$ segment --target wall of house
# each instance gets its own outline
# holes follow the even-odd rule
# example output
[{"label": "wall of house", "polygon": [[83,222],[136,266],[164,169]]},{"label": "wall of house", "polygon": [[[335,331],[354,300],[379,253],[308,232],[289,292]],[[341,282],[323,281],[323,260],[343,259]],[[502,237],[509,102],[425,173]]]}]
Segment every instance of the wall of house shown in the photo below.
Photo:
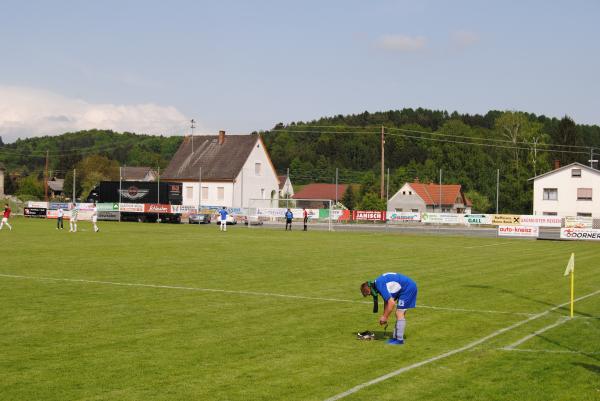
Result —
[{"label": "wall of house", "polygon": [[388,210],[393,211],[402,211],[409,212],[413,211],[424,212],[430,212],[434,210],[428,210],[424,201],[416,193],[410,186],[409,184],[405,184],[401,189],[388,200]]},{"label": "wall of house", "polygon": [[[272,207],[276,206],[276,202],[269,201],[279,199],[279,181],[261,141],[257,141],[245,164],[236,178],[233,191],[234,203],[235,207],[255,207],[259,206],[266,207]],[[256,163],[260,163],[260,171],[256,171]],[[251,199],[264,199],[264,202],[258,201],[251,201]]]},{"label": "wall of house", "polygon": [[[578,166],[572,167],[562,169],[534,180],[533,201],[533,214],[539,215],[555,213],[559,216],[576,216],[580,213],[591,213],[592,217],[600,217],[600,171],[593,170],[582,168]],[[592,188],[592,200],[577,200],[577,188]],[[544,200],[544,189],[557,188],[557,200]],[[581,177],[572,177],[572,171],[574,169],[581,169]]]},{"label": "wall of house", "polygon": [[[233,193],[233,182],[209,182],[205,181],[201,182],[202,187],[205,188],[205,194],[200,202],[199,181],[189,182],[183,181],[183,205],[190,206],[196,206],[200,205],[209,206],[216,206],[237,207],[232,203]],[[219,188],[222,188],[223,197],[219,198]]]}]

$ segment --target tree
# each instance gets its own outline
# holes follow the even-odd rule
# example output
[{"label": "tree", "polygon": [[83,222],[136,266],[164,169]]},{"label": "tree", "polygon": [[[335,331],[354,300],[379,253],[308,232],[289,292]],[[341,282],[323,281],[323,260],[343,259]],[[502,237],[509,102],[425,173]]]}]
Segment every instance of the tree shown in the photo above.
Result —
[{"label": "tree", "polygon": [[380,195],[377,193],[369,192],[363,196],[359,204],[359,210],[386,210],[386,200],[380,199]]},{"label": "tree", "polygon": [[34,175],[28,175],[18,181],[18,188],[16,192],[17,196],[23,200],[37,199],[38,200],[44,198],[44,187],[42,181],[38,179],[38,177]]},{"label": "tree", "polygon": [[[98,155],[89,156],[82,160],[75,166],[76,172],[76,197],[81,196],[86,197],[92,189],[102,181],[107,180],[119,180],[119,164],[116,160],[111,160],[106,157]],[[73,173],[66,173],[64,185],[64,192],[67,197],[71,195],[73,190]]]},{"label": "tree", "polygon": [[472,208],[473,212],[486,213],[490,211],[491,204],[490,200],[486,196],[481,194],[475,190],[470,190],[465,193],[465,195],[472,203]]},{"label": "tree", "polygon": [[578,149],[572,146],[576,145],[580,145],[582,139],[576,124],[569,116],[565,116],[560,120],[555,136],[555,140],[559,145],[563,145],[560,154],[560,159],[563,165],[566,165],[578,160],[577,154],[569,153]]},{"label": "tree", "polygon": [[356,195],[353,188],[352,189],[352,185],[348,185],[343,195],[342,200],[342,204],[347,208],[350,210],[354,210],[356,205]]}]

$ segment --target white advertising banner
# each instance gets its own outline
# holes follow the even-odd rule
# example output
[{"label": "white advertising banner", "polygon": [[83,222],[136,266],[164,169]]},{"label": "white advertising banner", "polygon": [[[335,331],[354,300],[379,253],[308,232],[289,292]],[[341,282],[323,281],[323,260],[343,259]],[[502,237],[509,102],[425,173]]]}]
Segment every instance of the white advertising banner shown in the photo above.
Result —
[{"label": "white advertising banner", "polygon": [[421,219],[421,214],[418,212],[405,212],[387,211],[387,219],[392,222],[419,222]]},{"label": "white advertising banner", "polygon": [[591,229],[593,226],[593,218],[591,217],[573,216],[568,216],[564,218],[565,220],[565,227],[568,228],[587,228]]},{"label": "white advertising banner", "polygon": [[598,229],[571,228],[561,228],[560,235],[560,239],[575,240],[589,240],[600,241],[600,230]]},{"label": "white advertising banner", "polygon": [[119,211],[124,212],[143,213],[144,211],[144,204],[124,203],[120,203],[119,206]]},{"label": "white advertising banner", "polygon": [[27,203],[27,207],[32,208],[43,208],[48,209],[49,204],[48,202],[38,201],[28,201]]},{"label": "white advertising banner", "polygon": [[464,217],[464,224],[471,225],[478,225],[491,224],[492,219],[492,215],[480,214],[465,214]]},{"label": "white advertising banner", "polygon": [[539,227],[535,226],[514,226],[498,226],[498,236],[521,237],[538,237],[539,233]]},{"label": "white advertising banner", "polygon": [[425,223],[448,224],[464,224],[464,214],[444,213],[421,213],[421,222]]},{"label": "white advertising banner", "polygon": [[550,227],[561,227],[562,223],[562,218],[557,216],[533,215],[521,215],[520,220],[521,224],[527,226]]}]

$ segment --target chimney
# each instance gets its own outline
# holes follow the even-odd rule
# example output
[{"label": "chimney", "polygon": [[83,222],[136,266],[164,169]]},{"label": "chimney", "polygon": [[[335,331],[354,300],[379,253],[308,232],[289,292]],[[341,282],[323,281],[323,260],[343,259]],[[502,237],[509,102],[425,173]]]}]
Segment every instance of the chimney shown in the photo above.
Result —
[{"label": "chimney", "polygon": [[225,137],[225,132],[224,130],[220,130],[219,132],[218,139],[218,144],[221,145],[224,143]]},{"label": "chimney", "polygon": [[555,170],[560,168],[560,161],[559,159],[555,159],[554,162],[554,168]]}]

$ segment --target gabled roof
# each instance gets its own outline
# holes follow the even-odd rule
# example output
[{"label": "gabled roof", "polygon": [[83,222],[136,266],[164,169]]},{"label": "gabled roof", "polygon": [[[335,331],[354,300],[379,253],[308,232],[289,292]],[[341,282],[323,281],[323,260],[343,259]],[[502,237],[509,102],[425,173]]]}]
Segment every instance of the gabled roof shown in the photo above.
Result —
[{"label": "gabled roof", "polygon": [[577,167],[600,175],[600,171],[590,167],[582,164],[578,162],[574,162],[572,163],[558,168],[539,175],[535,177],[529,179],[528,181],[535,180],[542,177],[561,171],[575,167]]},{"label": "gabled roof", "polygon": [[287,175],[283,175],[281,176],[277,176],[279,184],[279,189],[282,190],[287,180]]},{"label": "gabled roof", "polygon": [[154,173],[153,169],[149,167],[124,167],[121,169],[122,179],[127,180],[139,181],[144,179],[148,173]]},{"label": "gabled roof", "polygon": [[[426,205],[440,205],[440,185],[432,183],[426,184],[418,182],[408,183],[418,196],[422,198]],[[456,200],[460,198],[460,202],[467,206],[471,206],[471,201],[463,195],[460,184],[441,184],[441,205],[452,205],[458,202]]]},{"label": "gabled roof", "polygon": [[179,148],[162,174],[160,179],[181,180],[195,180],[199,179],[213,181],[231,181],[237,177],[250,154],[259,139],[258,135],[225,135],[223,144],[219,144],[217,135],[193,136],[193,153],[192,149],[192,136],[185,137]]},{"label": "gabled roof", "polygon": [[[335,200],[336,190],[336,184],[313,183],[305,186],[298,192],[291,197],[294,199],[324,199]],[[337,192],[338,196],[338,200],[342,198],[347,187],[347,185],[342,184],[338,184],[338,188]]]},{"label": "gabled roof", "polygon": [[49,180],[48,182],[48,186],[51,190],[55,192],[59,191],[63,191],[64,183],[64,179],[60,179],[54,178],[53,180]]}]

